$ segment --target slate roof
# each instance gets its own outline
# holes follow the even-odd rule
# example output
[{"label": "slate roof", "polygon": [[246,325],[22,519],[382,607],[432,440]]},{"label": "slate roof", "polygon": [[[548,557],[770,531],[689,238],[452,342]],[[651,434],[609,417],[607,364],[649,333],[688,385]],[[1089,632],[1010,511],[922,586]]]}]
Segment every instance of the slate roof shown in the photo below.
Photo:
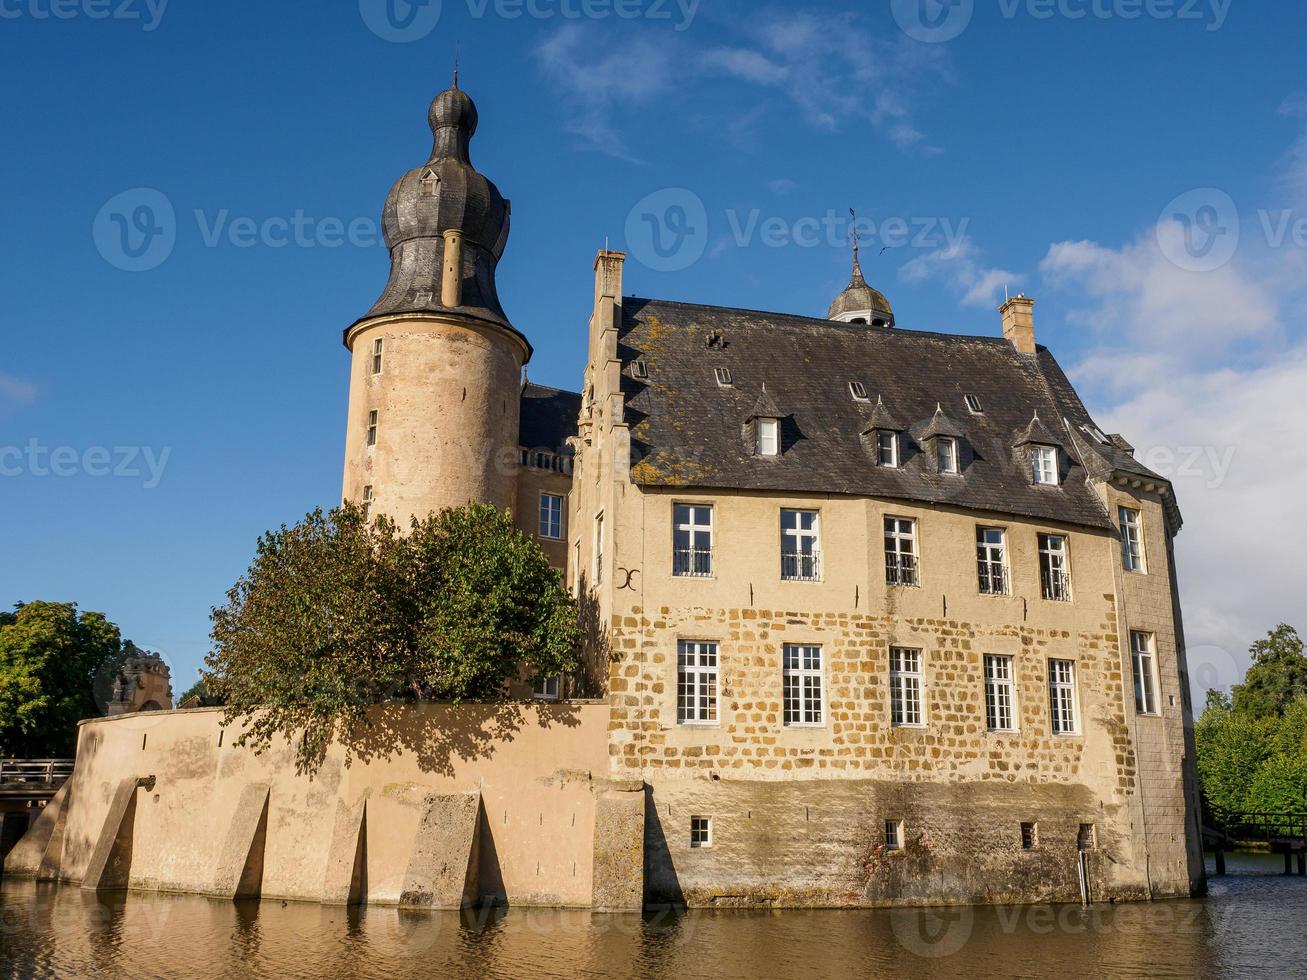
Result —
[{"label": "slate roof", "polygon": [[526,382],[521,391],[519,445],[529,449],[571,455],[572,451],[566,444],[567,438],[577,435],[577,424],[581,406],[581,394]]},{"label": "slate roof", "polygon": [[[1165,485],[1166,481],[1115,445],[1106,445],[1081,430],[1095,424],[1052,355],[1043,347],[1034,355],[1021,354],[1000,337],[976,337],[847,324],[799,316],[626,297],[619,340],[635,482],[648,486],[749,489],[816,494],[846,494],[935,503],[1107,529],[1113,525],[1103,504],[1086,480],[1124,471]],[[1014,445],[1036,414],[1069,456],[1062,485],[1034,486],[1027,458]],[[742,430],[765,385],[770,398],[785,408],[781,458],[755,458]],[[961,476],[938,474],[922,446],[939,406],[959,419]],[[877,467],[871,439],[862,436],[879,402],[907,423],[901,468]],[[642,357],[650,375],[646,382],[630,378],[629,363]],[[735,384],[721,388],[714,379],[715,367],[728,367]],[[870,400],[859,403],[849,391],[851,380],[864,384]],[[984,413],[970,414],[963,398],[978,396]],[[715,331],[723,341],[710,350],[706,338]]]}]

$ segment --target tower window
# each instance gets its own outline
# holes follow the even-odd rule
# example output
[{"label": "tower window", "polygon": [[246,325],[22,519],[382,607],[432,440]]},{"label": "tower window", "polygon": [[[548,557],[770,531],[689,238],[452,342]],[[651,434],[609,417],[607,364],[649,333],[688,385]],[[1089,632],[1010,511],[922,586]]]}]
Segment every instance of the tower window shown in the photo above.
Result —
[{"label": "tower window", "polygon": [[849,389],[853,398],[858,401],[868,401],[869,399],[865,386],[862,382],[852,380],[849,384]]},{"label": "tower window", "polygon": [[363,514],[366,521],[371,519],[372,508],[374,497],[373,486],[369,485],[364,487],[362,498],[362,502]]},{"label": "tower window", "polygon": [[1140,631],[1131,631],[1132,668],[1137,712],[1141,714],[1157,714],[1159,710],[1156,690],[1155,651],[1154,634]]},{"label": "tower window", "polygon": [[1020,824],[1021,834],[1021,845],[1023,850],[1032,850],[1036,848],[1038,844],[1038,837],[1037,824],[1033,822],[1024,822]]},{"label": "tower window", "polygon": [[372,373],[375,375],[382,373],[383,359],[383,352],[384,340],[381,338],[374,340],[372,366]]},{"label": "tower window", "polygon": [[712,846],[712,817],[698,816],[691,816],[691,836],[690,843],[692,848],[704,848]]},{"label": "tower window", "polygon": [[376,446],[379,414],[377,410],[371,410],[369,414],[366,442],[367,447],[371,448]]},{"label": "tower window", "polygon": [[967,394],[964,399],[968,411],[973,414],[983,414],[983,408],[978,396],[971,394]]},{"label": "tower window", "polygon": [[885,847],[887,851],[896,851],[902,849],[903,825],[902,821],[892,821],[885,821]]},{"label": "tower window", "polygon": [[1125,571],[1142,573],[1146,573],[1146,561],[1142,537],[1141,514],[1138,510],[1122,506],[1118,510],[1120,529],[1123,567]]},{"label": "tower window", "polygon": [[728,387],[733,386],[733,380],[731,372],[728,368],[722,367],[716,367],[714,371],[716,381],[719,387]]}]

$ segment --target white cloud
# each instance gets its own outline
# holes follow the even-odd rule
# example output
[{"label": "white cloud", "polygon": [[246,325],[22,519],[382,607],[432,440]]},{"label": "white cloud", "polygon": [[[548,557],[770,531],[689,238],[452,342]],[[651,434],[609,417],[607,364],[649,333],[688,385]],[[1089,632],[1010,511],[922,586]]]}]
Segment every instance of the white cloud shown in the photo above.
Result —
[{"label": "white cloud", "polygon": [[784,196],[798,189],[798,183],[793,180],[785,178],[780,178],[769,181],[767,185],[770,192],[778,196]]},{"label": "white cloud", "polygon": [[0,399],[15,405],[28,405],[35,401],[39,390],[35,384],[6,374],[0,374]]},{"label": "white cloud", "polygon": [[782,84],[790,75],[789,69],[773,62],[757,51],[739,48],[716,48],[703,53],[700,57],[700,64],[711,70],[717,70],[749,82],[766,86],[774,86]]},{"label": "white cloud", "polygon": [[931,280],[942,282],[962,295],[961,301],[964,306],[996,306],[1004,289],[1022,285],[1024,277],[1016,273],[983,264],[979,250],[971,239],[966,236],[935,251],[917,257],[904,264],[899,270],[899,278],[908,283],[916,284]]},{"label": "white cloud", "polygon": [[1040,268],[1045,280],[1055,287],[1082,294],[1086,303],[1070,312],[1067,319],[1109,336],[1124,336],[1130,347],[1144,350],[1173,349],[1176,344],[1192,344],[1208,351],[1274,333],[1279,326],[1277,304],[1270,286],[1254,278],[1237,260],[1211,272],[1187,271],[1170,262],[1158,241],[1185,233],[1177,223],[1167,223],[1117,250],[1087,241],[1065,241],[1052,245]]}]

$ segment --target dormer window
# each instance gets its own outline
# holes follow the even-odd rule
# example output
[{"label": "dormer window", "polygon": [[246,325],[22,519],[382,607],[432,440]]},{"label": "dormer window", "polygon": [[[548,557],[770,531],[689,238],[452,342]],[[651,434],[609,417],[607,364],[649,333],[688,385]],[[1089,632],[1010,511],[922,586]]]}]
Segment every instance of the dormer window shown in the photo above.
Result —
[{"label": "dormer window", "polygon": [[876,433],[878,465],[885,467],[895,468],[899,467],[899,440],[896,432],[881,430]]},{"label": "dormer window", "polygon": [[1054,486],[1059,484],[1057,453],[1056,447],[1045,445],[1031,445],[1031,458],[1034,484]]},{"label": "dormer window", "polygon": [[637,359],[631,363],[631,377],[637,380],[647,380],[649,376],[647,365],[642,359]]},{"label": "dormer window", "polygon": [[779,425],[779,420],[772,418],[758,418],[756,422],[756,443],[755,450],[757,455],[772,457],[779,455],[780,440]]},{"label": "dormer window", "polygon": [[949,475],[955,475],[959,473],[959,459],[958,440],[952,437],[941,436],[936,439],[936,445],[938,468],[939,473]]},{"label": "dormer window", "polygon": [[716,381],[719,387],[729,387],[733,386],[733,380],[732,375],[729,369],[724,367],[718,367],[714,369]]},{"label": "dormer window", "polygon": [[850,395],[857,401],[869,401],[866,389],[863,383],[858,381],[851,381],[849,384]]}]

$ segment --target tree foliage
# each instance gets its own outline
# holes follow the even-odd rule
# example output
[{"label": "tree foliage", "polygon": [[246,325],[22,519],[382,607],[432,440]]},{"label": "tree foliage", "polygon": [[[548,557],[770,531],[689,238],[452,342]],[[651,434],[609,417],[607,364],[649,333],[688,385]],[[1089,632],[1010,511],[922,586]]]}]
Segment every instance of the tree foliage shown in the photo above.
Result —
[{"label": "tree foliage", "polygon": [[238,742],[264,752],[281,736],[293,742],[300,771],[316,772],[333,740],[351,748],[373,727],[371,706],[392,701],[501,700],[510,681],[571,673],[577,668],[577,605],[538,546],[515,529],[510,516],[483,504],[448,510],[413,523],[407,536],[385,517],[370,522],[359,507],[348,504],[327,514],[316,510],[295,526],[270,532],[261,537],[251,566],[212,614],[213,649],[206,661],[205,687],[226,705],[225,724],[241,720],[246,727]]},{"label": "tree foliage", "polygon": [[123,655],[119,629],[99,612],[79,612],[73,603],[34,602],[18,606],[15,613],[0,613],[0,754],[21,757],[71,756],[76,746],[78,721],[99,715],[94,689],[96,679],[112,671]]},{"label": "tree foliage", "polygon": [[1210,808],[1219,812],[1307,812],[1307,659],[1303,654],[1303,644],[1294,628],[1282,624],[1251,646],[1252,661],[1242,684],[1235,685],[1231,696],[1210,690],[1205,710],[1195,726],[1198,769],[1204,795]]}]

